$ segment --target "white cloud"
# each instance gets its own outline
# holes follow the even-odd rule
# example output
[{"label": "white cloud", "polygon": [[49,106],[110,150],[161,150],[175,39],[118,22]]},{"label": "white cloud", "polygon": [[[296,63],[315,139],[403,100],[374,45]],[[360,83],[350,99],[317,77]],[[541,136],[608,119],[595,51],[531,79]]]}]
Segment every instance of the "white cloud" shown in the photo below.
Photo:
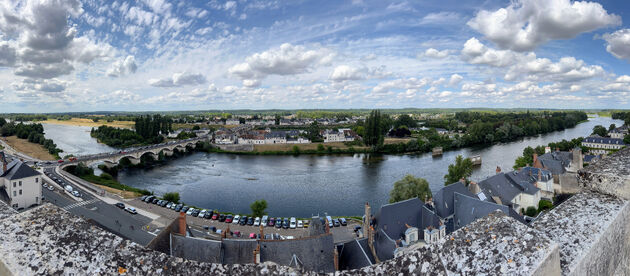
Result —
[{"label": "white cloud", "polygon": [[615,26],[621,24],[621,17],[608,13],[599,3],[582,1],[558,0],[516,0],[506,7],[494,11],[480,10],[475,17],[468,22],[468,26],[478,31],[501,48],[517,51],[526,51],[533,50],[538,46],[551,40],[564,39],[571,39],[582,33],[593,31],[608,26]]},{"label": "white cloud", "polygon": [[42,80],[26,78],[20,83],[16,83],[12,84],[14,89],[20,91],[32,91],[34,90],[44,92],[60,92],[65,90],[69,84],[68,82],[62,80],[56,79],[50,79]]},{"label": "white cloud", "polygon": [[611,54],[620,59],[625,59],[630,61],[630,29],[622,29],[610,34],[604,34],[603,39],[607,41],[606,50]]},{"label": "white cloud", "polygon": [[137,64],[136,64],[134,56],[129,55],[125,58],[114,62],[107,71],[107,75],[111,77],[117,77],[130,74],[135,73],[137,69]]},{"label": "white cloud", "polygon": [[420,24],[422,25],[437,24],[441,25],[448,24],[458,24],[462,20],[462,16],[460,14],[453,12],[438,12],[434,13],[430,13],[426,15],[420,20]]},{"label": "white cloud", "polygon": [[429,79],[425,78],[421,79],[413,78],[409,78],[405,79],[397,79],[380,83],[374,87],[373,86],[372,92],[378,94],[383,94],[388,92],[392,92],[395,90],[416,90],[421,88],[429,83]]},{"label": "white cloud", "polygon": [[449,86],[455,86],[459,84],[463,79],[463,77],[461,75],[457,74],[452,74],[449,80]]},{"label": "white cloud", "polygon": [[334,56],[333,52],[325,48],[320,48],[312,50],[308,50],[303,46],[296,46],[286,43],[277,48],[269,50],[261,53],[257,53],[247,57],[245,62],[233,66],[229,69],[229,73],[238,77],[245,82],[252,83],[252,80],[261,80],[270,75],[279,75],[283,76],[300,74],[308,72],[312,68],[323,65],[328,65]]},{"label": "white cloud", "polygon": [[149,79],[149,85],[157,87],[179,87],[189,85],[198,85],[206,83],[206,79],[204,75],[200,74],[196,74],[185,72],[181,73],[176,73],[169,77],[161,79]]},{"label": "white cloud", "polygon": [[336,67],[335,67],[329,78],[333,81],[338,82],[349,80],[357,80],[362,79],[364,78],[364,74],[362,73],[360,69],[346,65],[341,65]]},{"label": "white cloud", "polygon": [[440,51],[431,47],[424,52],[424,56],[432,58],[437,58],[439,59],[444,58],[448,56],[450,52],[449,50],[444,50]]}]

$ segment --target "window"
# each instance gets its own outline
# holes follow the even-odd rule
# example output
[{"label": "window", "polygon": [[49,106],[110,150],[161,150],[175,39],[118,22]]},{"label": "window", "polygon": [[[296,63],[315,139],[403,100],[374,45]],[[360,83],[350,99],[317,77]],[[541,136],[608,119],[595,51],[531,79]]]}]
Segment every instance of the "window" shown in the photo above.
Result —
[{"label": "window", "polygon": [[22,186],[22,181],[19,181],[19,186]]},{"label": "window", "polygon": [[16,182],[13,182],[13,187],[16,187]]},{"label": "window", "polygon": [[13,191],[13,195],[14,197],[17,196],[16,191]]},{"label": "window", "polygon": [[19,195],[22,195],[22,190],[20,188],[19,193]]},{"label": "window", "polygon": [[35,178],[36,181],[34,182],[39,183],[38,180],[40,178]]}]

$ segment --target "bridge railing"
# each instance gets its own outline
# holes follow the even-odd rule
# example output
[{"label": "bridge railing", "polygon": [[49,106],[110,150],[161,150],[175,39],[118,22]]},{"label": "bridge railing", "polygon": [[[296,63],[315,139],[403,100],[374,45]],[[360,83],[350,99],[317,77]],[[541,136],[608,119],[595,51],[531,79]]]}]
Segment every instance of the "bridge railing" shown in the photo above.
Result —
[{"label": "bridge railing", "polygon": [[59,171],[63,176],[69,178],[83,187],[92,191],[100,196],[104,196],[105,194],[105,190],[98,187],[82,179],[67,172],[60,168]]}]

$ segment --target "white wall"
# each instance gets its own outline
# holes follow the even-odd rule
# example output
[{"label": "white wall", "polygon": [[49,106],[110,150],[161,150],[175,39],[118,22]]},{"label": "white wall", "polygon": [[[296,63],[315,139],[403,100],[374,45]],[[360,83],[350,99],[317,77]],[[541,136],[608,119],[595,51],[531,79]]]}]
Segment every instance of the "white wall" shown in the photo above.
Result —
[{"label": "white wall", "polygon": [[4,184],[6,188],[7,193],[11,199],[10,206],[14,208],[26,208],[34,204],[40,204],[42,195],[41,176],[33,176],[25,178],[11,181],[4,179]]}]

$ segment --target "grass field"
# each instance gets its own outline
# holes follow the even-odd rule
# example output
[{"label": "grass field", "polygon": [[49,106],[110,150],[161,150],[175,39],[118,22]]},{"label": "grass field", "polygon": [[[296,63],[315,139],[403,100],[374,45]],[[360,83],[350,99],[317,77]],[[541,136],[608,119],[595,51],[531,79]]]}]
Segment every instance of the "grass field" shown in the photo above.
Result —
[{"label": "grass field", "polygon": [[120,196],[126,199],[133,198],[140,196],[142,194],[131,191],[125,191],[102,185],[94,184],[97,186],[105,190],[110,193],[119,195]]},{"label": "grass field", "polygon": [[0,138],[4,141],[14,149],[29,156],[42,160],[55,160],[55,157],[49,153],[47,149],[46,149],[41,145],[29,142],[24,139],[20,139],[15,136],[10,136]]},{"label": "grass field", "polygon": [[132,121],[118,121],[108,122],[104,120],[103,121],[95,122],[91,119],[81,118],[73,118],[69,120],[63,120],[49,119],[45,121],[41,121],[38,123],[43,123],[63,125],[82,126],[94,127],[98,127],[104,125],[111,126],[109,127],[128,128],[128,129],[133,128],[135,123]]}]

